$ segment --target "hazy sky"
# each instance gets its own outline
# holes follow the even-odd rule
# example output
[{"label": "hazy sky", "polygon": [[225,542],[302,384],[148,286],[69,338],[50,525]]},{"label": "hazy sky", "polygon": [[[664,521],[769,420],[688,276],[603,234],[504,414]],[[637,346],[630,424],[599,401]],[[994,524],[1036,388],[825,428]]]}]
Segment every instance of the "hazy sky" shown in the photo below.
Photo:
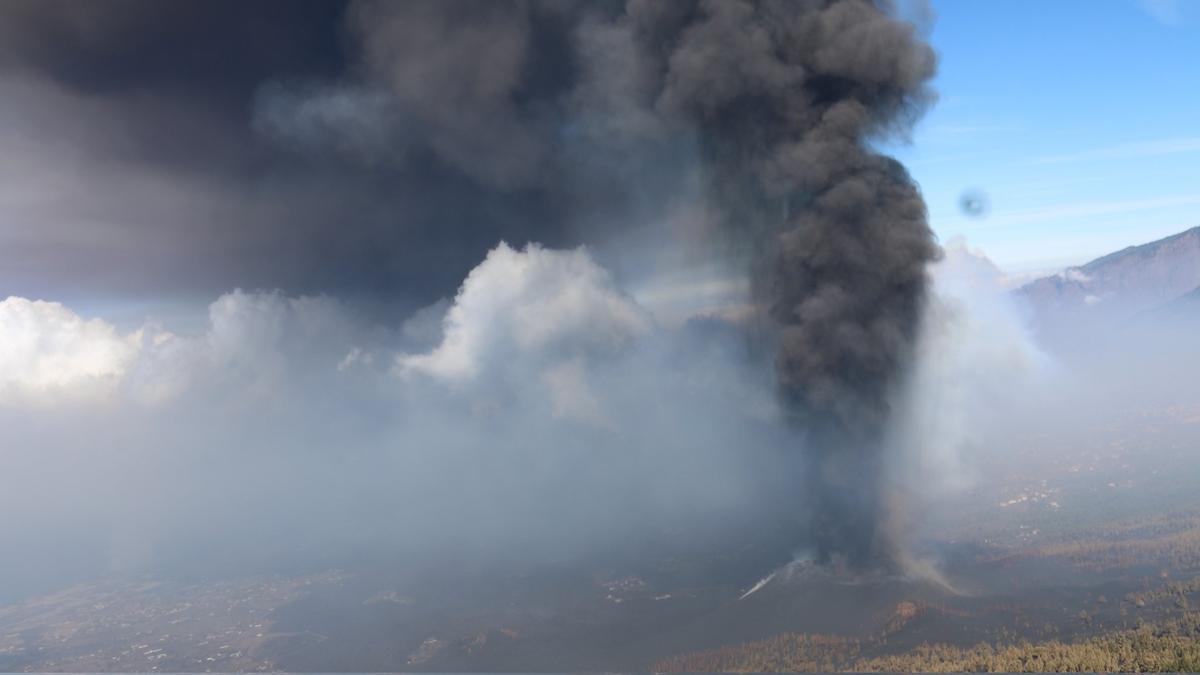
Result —
[{"label": "hazy sky", "polygon": [[[930,208],[932,225],[943,240],[962,235],[1010,272],[1022,272],[1078,263],[1128,245],[1150,241],[1200,224],[1200,2],[1185,0],[1108,0],[1046,3],[1019,0],[999,2],[935,1],[931,41],[941,57],[935,84],[942,98],[918,126],[912,146],[895,150],[922,186]],[[990,198],[990,213],[984,218],[967,217],[958,209],[958,197],[967,189],[980,189]]]}]

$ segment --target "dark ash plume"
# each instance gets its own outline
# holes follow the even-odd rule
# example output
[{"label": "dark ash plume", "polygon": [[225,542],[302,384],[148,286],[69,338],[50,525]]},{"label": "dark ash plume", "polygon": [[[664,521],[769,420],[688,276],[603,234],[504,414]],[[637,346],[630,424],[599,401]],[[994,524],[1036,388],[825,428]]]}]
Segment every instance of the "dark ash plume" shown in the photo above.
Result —
[{"label": "dark ash plume", "polygon": [[933,97],[927,85],[935,70],[936,57],[910,25],[894,18],[884,6],[863,0],[788,2],[700,2],[668,44],[672,46],[658,108],[694,120],[705,148],[716,203],[732,233],[746,238],[754,264],[754,298],[766,309],[777,332],[776,370],[780,394],[790,415],[810,436],[813,532],[819,560],[858,567],[891,565],[898,554],[887,527],[882,447],[890,394],[911,355],[927,285],[926,266],[939,254],[919,191],[900,164],[871,150],[870,138],[906,128]]}]

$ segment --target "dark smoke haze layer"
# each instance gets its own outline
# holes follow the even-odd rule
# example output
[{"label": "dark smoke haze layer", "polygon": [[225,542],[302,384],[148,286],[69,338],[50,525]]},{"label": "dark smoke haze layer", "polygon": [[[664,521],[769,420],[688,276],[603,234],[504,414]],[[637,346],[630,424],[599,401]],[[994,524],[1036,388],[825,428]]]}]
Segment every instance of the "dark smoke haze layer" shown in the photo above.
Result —
[{"label": "dark smoke haze layer", "polygon": [[597,246],[597,259],[621,280],[650,266],[648,250],[683,245],[715,250],[749,271],[752,304],[774,349],[779,396],[812,459],[808,492],[818,557],[858,567],[887,565],[893,557],[882,457],[889,399],[910,358],[926,287],[925,266],[938,255],[918,190],[901,165],[872,151],[871,139],[905,131],[932,99],[933,52],[888,3],[863,0],[528,1],[444,0],[325,2],[176,2],[113,0],[101,8],[49,0],[0,5],[0,139],[8,149],[0,175],[25,200],[5,207],[0,262],[9,272],[10,292],[31,296],[144,299],[153,294],[207,298],[236,286],[365,298],[372,307],[421,306],[448,295],[497,242]]}]

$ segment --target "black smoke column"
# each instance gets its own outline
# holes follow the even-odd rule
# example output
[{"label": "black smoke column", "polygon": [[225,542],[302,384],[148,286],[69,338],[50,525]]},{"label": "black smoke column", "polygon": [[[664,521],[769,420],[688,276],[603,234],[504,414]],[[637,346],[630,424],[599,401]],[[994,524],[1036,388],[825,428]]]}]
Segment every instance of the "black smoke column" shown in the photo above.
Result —
[{"label": "black smoke column", "polygon": [[671,54],[659,109],[687,115],[698,124],[711,174],[713,195],[731,232],[751,249],[755,300],[767,311],[777,340],[776,370],[780,395],[793,422],[807,434],[812,460],[810,490],[814,537],[819,560],[859,569],[893,566],[897,559],[884,485],[883,438],[889,415],[888,399],[911,356],[927,286],[926,265],[939,254],[919,191],[902,165],[871,150],[871,138],[906,130],[933,97],[927,86],[937,59],[911,25],[895,18],[884,5],[863,0],[784,2],[701,2],[681,31]]}]

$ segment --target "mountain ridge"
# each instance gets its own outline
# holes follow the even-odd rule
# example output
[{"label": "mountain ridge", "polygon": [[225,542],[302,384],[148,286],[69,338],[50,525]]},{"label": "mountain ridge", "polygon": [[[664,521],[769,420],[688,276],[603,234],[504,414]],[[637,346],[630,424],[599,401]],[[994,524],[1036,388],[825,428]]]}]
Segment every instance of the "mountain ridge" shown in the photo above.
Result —
[{"label": "mountain ridge", "polygon": [[1170,303],[1191,293],[1200,291],[1200,225],[1158,240],[1127,247],[1058,273],[1031,281],[1020,287],[1017,292],[1030,301],[1036,313],[1047,319],[1076,319],[1083,315],[1104,316],[1129,316]]}]

